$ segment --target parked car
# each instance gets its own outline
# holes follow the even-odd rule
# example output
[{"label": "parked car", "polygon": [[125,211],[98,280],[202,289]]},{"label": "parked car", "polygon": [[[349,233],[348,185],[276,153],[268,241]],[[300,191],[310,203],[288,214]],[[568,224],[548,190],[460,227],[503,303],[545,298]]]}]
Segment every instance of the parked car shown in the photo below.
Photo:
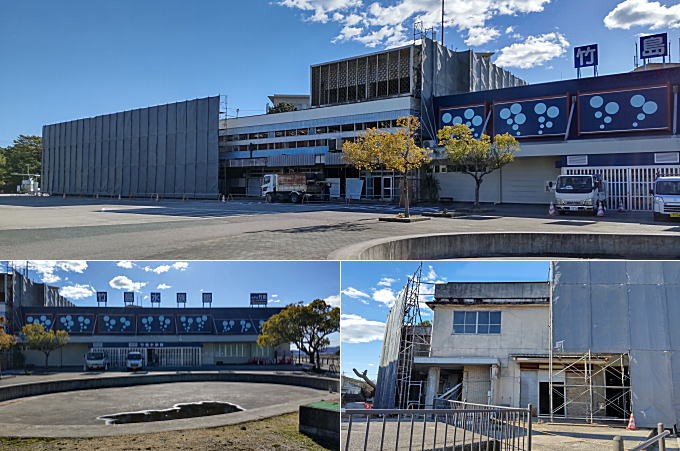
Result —
[{"label": "parked car", "polygon": [[127,354],[126,361],[126,369],[129,371],[135,370],[139,370],[143,369],[143,355],[139,352],[132,351]]},{"label": "parked car", "polygon": [[661,220],[671,218],[675,219],[680,217],[680,177],[676,176],[666,176],[664,177],[658,177],[655,181],[652,189],[650,190],[650,194],[654,196],[653,209],[654,220]]},{"label": "parked car", "polygon": [[86,371],[97,369],[107,371],[109,366],[109,361],[107,356],[104,352],[98,351],[90,351],[85,354],[84,360],[85,359],[83,370]]}]

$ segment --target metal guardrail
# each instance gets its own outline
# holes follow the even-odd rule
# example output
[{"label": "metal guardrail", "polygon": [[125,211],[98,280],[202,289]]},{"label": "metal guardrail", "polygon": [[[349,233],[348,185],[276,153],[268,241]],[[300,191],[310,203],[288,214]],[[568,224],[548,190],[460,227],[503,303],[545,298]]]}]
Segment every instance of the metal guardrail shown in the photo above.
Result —
[{"label": "metal guardrail", "polygon": [[341,413],[341,439],[342,447],[345,451],[372,450],[446,451],[450,450],[481,451],[531,451],[531,407],[524,409],[482,405],[474,406],[468,405],[463,408],[443,409],[344,409]]},{"label": "metal guardrail", "polygon": [[[672,434],[669,430],[664,430],[664,427],[662,423],[657,423],[657,434],[649,438],[644,442],[630,449],[629,451],[636,451],[651,450],[666,451],[666,447],[665,438]],[[612,449],[615,451],[624,451],[623,439],[617,435],[612,442]]]}]

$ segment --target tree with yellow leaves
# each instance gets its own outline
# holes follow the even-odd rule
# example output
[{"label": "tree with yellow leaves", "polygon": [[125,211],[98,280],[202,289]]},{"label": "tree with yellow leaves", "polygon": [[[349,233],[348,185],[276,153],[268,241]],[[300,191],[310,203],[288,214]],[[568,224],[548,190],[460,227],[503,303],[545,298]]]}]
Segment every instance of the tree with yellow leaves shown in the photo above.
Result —
[{"label": "tree with yellow leaves", "polygon": [[62,330],[55,331],[51,330],[47,331],[41,324],[35,323],[23,325],[22,332],[24,340],[24,344],[30,349],[39,351],[43,353],[45,357],[45,368],[47,368],[49,356],[51,352],[64,346],[68,343],[70,337],[66,331]]},{"label": "tree with yellow leaves", "polygon": [[475,181],[475,200],[473,209],[480,209],[479,198],[480,187],[484,177],[494,171],[499,169],[513,161],[514,155],[519,149],[519,144],[515,138],[509,134],[496,135],[492,141],[488,135],[482,134],[479,139],[474,138],[472,132],[469,127],[463,124],[457,124],[453,126],[445,126],[439,130],[437,136],[440,141],[439,145],[445,148],[450,164],[457,166],[462,173],[472,176]]},{"label": "tree with yellow leaves", "polygon": [[[10,334],[6,333],[5,328],[6,322],[6,318],[0,315],[0,351],[6,351],[12,348],[17,343],[16,337]],[[0,366],[0,378],[1,376],[1,368]],[[0,364],[3,362],[0,358]]]},{"label": "tree with yellow leaves", "polygon": [[346,142],[343,146],[344,158],[359,169],[372,170],[383,168],[397,172],[403,177],[403,196],[405,208],[404,216],[409,218],[409,188],[408,175],[411,170],[417,169],[431,160],[429,156],[429,151],[416,145],[415,137],[420,127],[419,118],[408,116],[397,119],[397,131],[392,131],[370,128],[358,136],[355,142]]}]

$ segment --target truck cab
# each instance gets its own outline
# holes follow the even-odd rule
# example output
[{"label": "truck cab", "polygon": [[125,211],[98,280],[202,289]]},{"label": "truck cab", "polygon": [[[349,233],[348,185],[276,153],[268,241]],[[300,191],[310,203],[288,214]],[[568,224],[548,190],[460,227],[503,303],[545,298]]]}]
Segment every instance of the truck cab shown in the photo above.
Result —
[{"label": "truck cab", "polygon": [[141,353],[142,352],[132,351],[127,354],[126,361],[126,369],[129,371],[137,371],[143,369],[143,357]]},{"label": "truck cab", "polygon": [[84,359],[85,360],[83,370],[86,372],[90,370],[97,369],[107,371],[109,366],[109,362],[107,357],[105,353],[101,351],[90,351],[85,354]]},{"label": "truck cab", "polygon": [[606,200],[605,185],[600,174],[592,174],[590,175],[559,175],[553,187],[555,195],[555,208],[560,215],[566,212],[573,212],[584,211],[596,213],[598,208],[598,203]]},{"label": "truck cab", "polygon": [[325,181],[322,174],[313,174],[297,173],[279,174],[273,173],[263,175],[263,183],[261,186],[261,196],[266,202],[283,201],[289,201],[293,203],[298,203],[303,201],[303,199],[328,200],[329,194],[329,183]]},{"label": "truck cab", "polygon": [[670,218],[680,218],[680,176],[668,176],[666,177],[658,177],[655,181],[650,193],[654,196],[653,205],[654,219],[658,220]]}]

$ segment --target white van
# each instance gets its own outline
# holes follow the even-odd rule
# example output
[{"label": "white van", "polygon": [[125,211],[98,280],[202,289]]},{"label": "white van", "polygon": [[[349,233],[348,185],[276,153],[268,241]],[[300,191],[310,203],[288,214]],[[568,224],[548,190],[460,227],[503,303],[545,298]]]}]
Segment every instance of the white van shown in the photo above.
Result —
[{"label": "white van", "polygon": [[680,176],[668,176],[664,177],[658,177],[655,181],[653,187],[650,192],[654,197],[653,205],[654,219],[659,220],[669,218],[680,218]]}]

